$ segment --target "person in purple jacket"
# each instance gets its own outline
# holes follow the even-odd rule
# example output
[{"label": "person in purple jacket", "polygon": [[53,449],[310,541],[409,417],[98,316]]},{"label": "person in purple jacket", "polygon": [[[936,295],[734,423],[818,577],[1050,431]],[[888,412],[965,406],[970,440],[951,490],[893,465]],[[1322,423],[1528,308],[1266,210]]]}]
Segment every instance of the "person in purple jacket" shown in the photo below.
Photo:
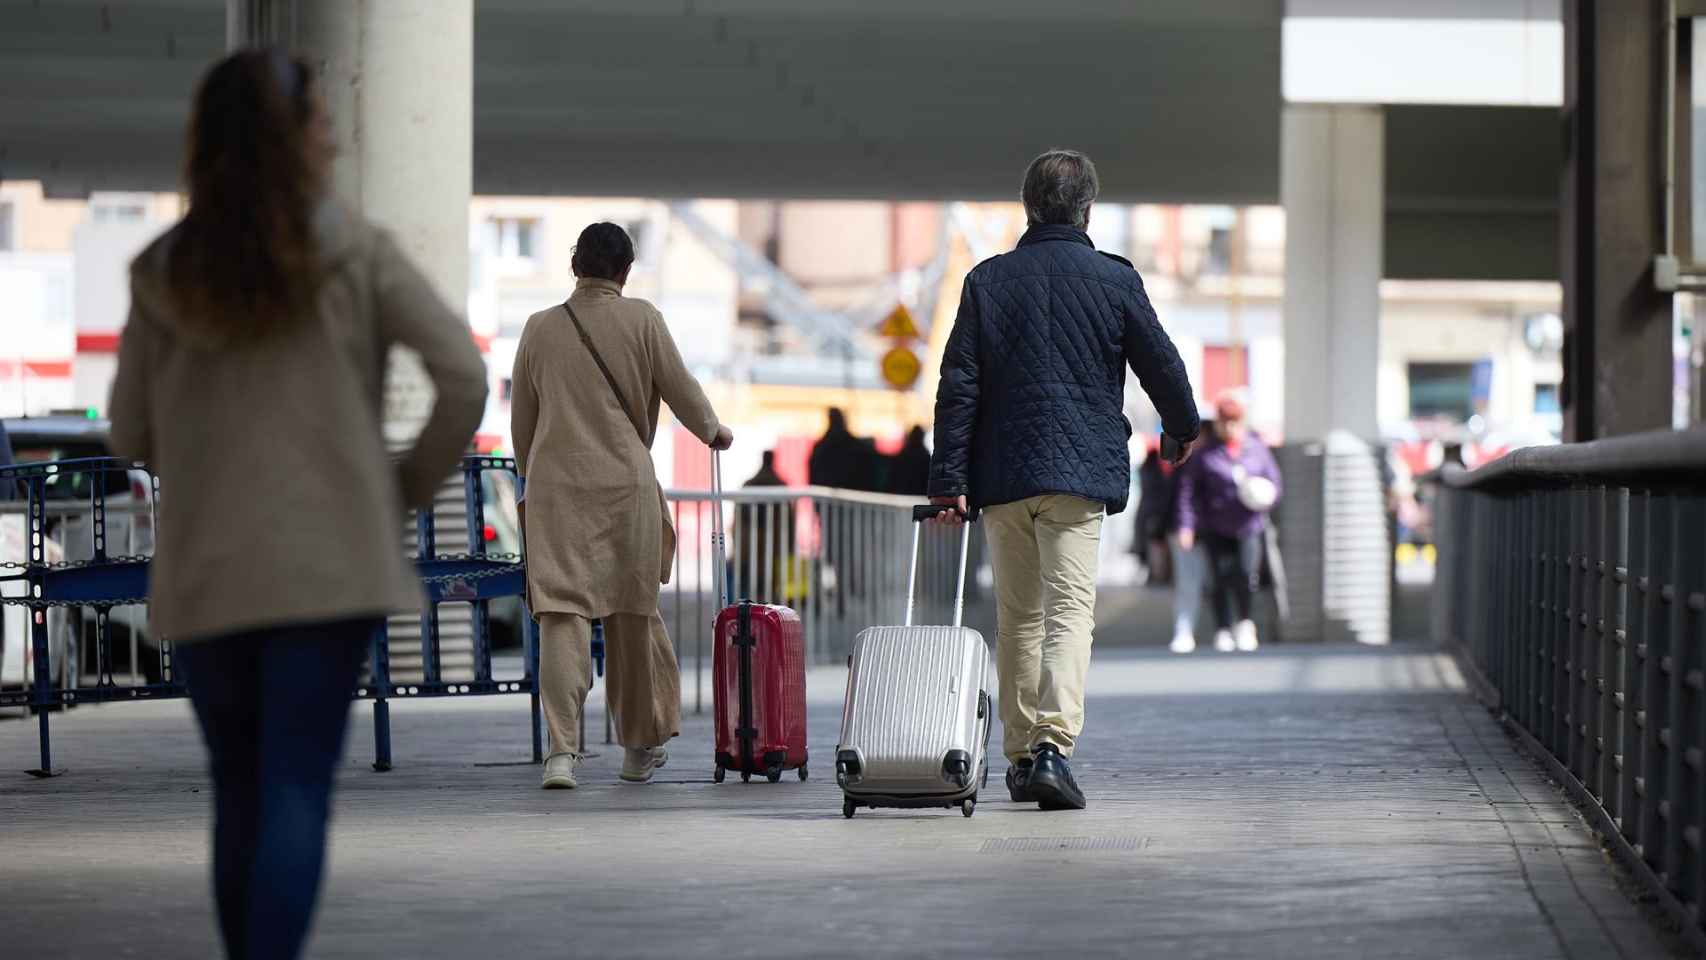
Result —
[{"label": "person in purple jacket", "polygon": [[1178,540],[1186,552],[1200,539],[1205,549],[1213,585],[1212,596],[1218,627],[1214,643],[1221,652],[1257,650],[1259,640],[1251,615],[1252,599],[1259,586],[1265,516],[1278,500],[1282,479],[1270,449],[1246,426],[1247,405],[1243,391],[1227,391],[1216,403],[1215,442],[1181,469],[1178,493]]}]

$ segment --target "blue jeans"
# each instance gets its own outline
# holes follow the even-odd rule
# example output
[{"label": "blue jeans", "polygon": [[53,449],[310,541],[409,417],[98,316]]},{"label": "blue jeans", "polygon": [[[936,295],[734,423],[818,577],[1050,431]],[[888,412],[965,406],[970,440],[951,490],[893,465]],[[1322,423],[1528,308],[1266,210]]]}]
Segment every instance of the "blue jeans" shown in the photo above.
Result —
[{"label": "blue jeans", "polygon": [[377,620],[363,619],[240,632],[180,647],[177,653],[209,754],[215,789],[213,876],[220,926],[228,957],[238,960],[298,957],[310,925],[321,881],[334,771],[342,752],[351,698]]},{"label": "blue jeans", "polygon": [[1204,578],[1204,565],[1201,551],[1183,549],[1178,539],[1178,535],[1175,531],[1168,534],[1167,540],[1173,564],[1174,590],[1173,598],[1174,636],[1195,636],[1196,622],[1201,603]]}]

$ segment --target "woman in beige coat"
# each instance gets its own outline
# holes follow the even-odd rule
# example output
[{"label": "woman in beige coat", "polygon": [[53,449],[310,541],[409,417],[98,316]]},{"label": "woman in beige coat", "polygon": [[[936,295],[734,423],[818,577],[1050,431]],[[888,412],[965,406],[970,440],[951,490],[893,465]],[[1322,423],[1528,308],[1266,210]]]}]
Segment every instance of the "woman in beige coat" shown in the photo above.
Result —
[{"label": "woman in beige coat", "polygon": [[700,441],[725,450],[733,440],[684,364],[660,312],[648,302],[620,295],[635,257],[631,238],[614,223],[596,223],[583,230],[573,254],[576,290],[566,303],[530,316],[518,347],[512,379],[512,429],[516,458],[525,481],[523,497],[530,605],[541,626],[541,692],[552,745],[543,776],[544,788],[572,788],[582,746],[579,741],[580,720],[591,681],[591,621],[603,621],[607,656],[607,696],[619,741],[626,747],[621,779],[645,783],[667,759],[664,743],[679,732],[679,667],[658,609],[659,590],[672,571],[676,537],[650,455],[661,400]]},{"label": "woman in beige coat", "polygon": [[[112,447],[123,458],[147,461],[161,480],[163,495],[150,587],[151,628],[171,641],[209,752],[215,790],[213,873],[222,937],[231,957],[295,957],[306,935],[321,877],[333,774],[343,743],[351,698],[370,640],[387,612],[418,608],[421,591],[400,542],[404,506],[424,506],[460,458],[483,412],[487,372],[466,326],[442,301],[389,236],[327,200],[331,131],[306,64],[274,51],[244,51],[210,70],[195,97],[187,170],[189,213],[138,256],[131,266],[132,312],[123,333],[110,404]],[[396,342],[418,351],[437,391],[432,414],[413,447],[394,464],[382,440],[381,403],[387,349]]]}]

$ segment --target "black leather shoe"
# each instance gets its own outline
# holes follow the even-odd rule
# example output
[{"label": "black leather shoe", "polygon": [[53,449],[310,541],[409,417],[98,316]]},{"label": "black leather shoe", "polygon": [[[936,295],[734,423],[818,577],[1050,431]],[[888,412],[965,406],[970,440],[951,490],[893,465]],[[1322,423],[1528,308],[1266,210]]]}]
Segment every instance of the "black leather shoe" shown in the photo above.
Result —
[{"label": "black leather shoe", "polygon": [[1006,774],[1006,784],[1013,802],[1020,803],[1030,802],[1035,799],[1029,788],[1029,779],[1034,762],[1028,757],[1010,765]]},{"label": "black leather shoe", "polygon": [[1045,743],[1034,749],[1034,760],[1028,781],[1029,793],[1042,810],[1070,810],[1085,809],[1087,800],[1073,778],[1067,759],[1061,755],[1055,745]]}]

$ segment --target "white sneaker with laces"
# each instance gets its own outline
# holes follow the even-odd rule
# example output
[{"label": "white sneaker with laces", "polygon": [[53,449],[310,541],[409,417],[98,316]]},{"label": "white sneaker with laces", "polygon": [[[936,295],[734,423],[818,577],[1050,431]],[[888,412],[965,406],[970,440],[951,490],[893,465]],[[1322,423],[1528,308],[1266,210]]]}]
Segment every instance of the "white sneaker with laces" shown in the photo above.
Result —
[{"label": "white sneaker with laces", "polygon": [[1220,652],[1233,652],[1236,648],[1232,633],[1223,629],[1216,632],[1214,641],[1215,649]]},{"label": "white sneaker with laces", "polygon": [[1185,632],[1180,632],[1173,637],[1169,647],[1170,651],[1175,654],[1191,654],[1196,648],[1196,642],[1194,636]]},{"label": "white sneaker with laces", "polygon": [[666,748],[661,746],[649,748],[625,748],[624,762],[619,776],[621,780],[636,783],[645,783],[651,780],[656,770],[663,767],[667,762],[669,754]]},{"label": "white sneaker with laces", "polygon": [[1235,641],[1238,652],[1252,652],[1258,649],[1259,644],[1257,628],[1252,620],[1242,620],[1235,627]]},{"label": "white sneaker with laces", "polygon": [[573,773],[578,761],[574,754],[560,753],[551,756],[546,760],[541,785],[543,789],[575,789],[578,785]]}]

